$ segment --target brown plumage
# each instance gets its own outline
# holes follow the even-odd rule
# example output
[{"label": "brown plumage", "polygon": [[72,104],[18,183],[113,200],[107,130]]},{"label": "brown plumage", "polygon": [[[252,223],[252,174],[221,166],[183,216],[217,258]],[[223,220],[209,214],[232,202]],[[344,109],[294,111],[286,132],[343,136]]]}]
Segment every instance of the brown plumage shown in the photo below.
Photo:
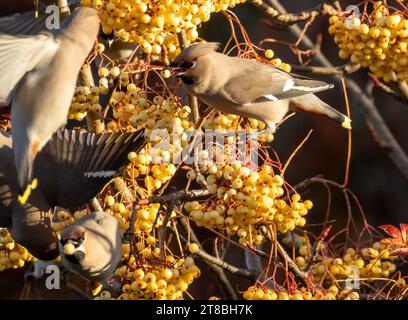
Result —
[{"label": "brown plumage", "polygon": [[298,111],[304,111],[326,116],[341,124],[346,128],[350,128],[351,119],[334,109],[314,95],[314,93],[332,88],[333,85],[317,80],[302,79],[269,65],[252,60],[232,57],[216,52],[219,45],[215,43],[200,43],[187,48],[170,64],[169,68],[174,70],[175,76],[182,80],[184,89],[190,94],[195,96],[206,104],[224,112],[257,119],[265,122],[267,129],[272,134],[275,130],[275,124],[281,121],[289,110]]}]

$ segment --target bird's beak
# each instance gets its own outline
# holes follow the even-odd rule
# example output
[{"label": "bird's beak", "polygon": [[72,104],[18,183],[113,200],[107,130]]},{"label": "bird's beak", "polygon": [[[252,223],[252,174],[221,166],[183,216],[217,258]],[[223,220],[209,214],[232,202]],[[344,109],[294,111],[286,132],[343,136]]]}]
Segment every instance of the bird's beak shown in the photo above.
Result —
[{"label": "bird's beak", "polygon": [[187,71],[184,69],[185,68],[168,66],[163,69],[165,70],[169,70],[171,72],[171,76],[176,77],[178,77],[185,73]]},{"label": "bird's beak", "polygon": [[84,251],[83,244],[81,243],[79,243],[70,239],[64,245],[63,243],[64,253],[66,255],[75,255],[79,252],[81,252],[83,255],[85,250]]}]

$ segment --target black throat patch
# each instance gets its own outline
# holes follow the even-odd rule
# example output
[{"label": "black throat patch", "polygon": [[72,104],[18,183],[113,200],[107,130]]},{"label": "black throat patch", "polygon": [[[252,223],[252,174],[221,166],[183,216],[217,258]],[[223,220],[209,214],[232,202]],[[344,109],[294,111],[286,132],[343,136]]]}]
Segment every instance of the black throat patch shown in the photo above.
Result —
[{"label": "black throat patch", "polygon": [[194,83],[194,79],[191,77],[184,75],[180,75],[176,77],[180,78],[185,84],[189,85]]}]

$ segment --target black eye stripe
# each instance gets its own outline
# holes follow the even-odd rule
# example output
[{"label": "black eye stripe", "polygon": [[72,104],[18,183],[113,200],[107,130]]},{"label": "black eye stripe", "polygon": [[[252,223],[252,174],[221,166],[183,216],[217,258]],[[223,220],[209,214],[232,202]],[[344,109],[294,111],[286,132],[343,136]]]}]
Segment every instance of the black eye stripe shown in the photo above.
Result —
[{"label": "black eye stripe", "polygon": [[183,62],[180,66],[185,69],[189,69],[193,67],[194,66],[196,62],[194,61],[185,61],[187,62]]}]

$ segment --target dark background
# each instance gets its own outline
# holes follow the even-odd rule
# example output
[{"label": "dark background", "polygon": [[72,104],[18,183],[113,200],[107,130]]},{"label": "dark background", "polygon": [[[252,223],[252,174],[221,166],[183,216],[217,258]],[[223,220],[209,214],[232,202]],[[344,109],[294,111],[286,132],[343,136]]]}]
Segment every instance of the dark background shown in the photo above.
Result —
[{"label": "dark background", "polygon": [[[375,227],[383,223],[394,224],[408,222],[408,184],[384,151],[375,142],[367,127],[363,113],[355,98],[350,100],[353,125],[353,144],[349,186],[361,203],[369,223]],[[306,114],[298,114],[286,122],[278,131],[272,146],[278,153],[283,163],[311,129],[315,129],[310,138],[292,162],[286,174],[287,179],[293,186],[307,178],[322,174],[327,178],[342,183],[344,177],[347,149],[347,131],[328,119]],[[401,103],[379,90],[374,90],[376,106],[394,135],[404,149],[408,151],[408,142],[406,131],[408,115],[408,106]],[[265,16],[256,8],[249,4],[242,4],[233,9],[250,35],[252,41],[256,44],[264,38],[275,38],[290,42],[296,41],[286,29],[276,30],[264,23]],[[328,26],[328,16],[317,18],[308,31],[310,38],[314,41],[320,33],[323,37],[322,51],[334,65],[343,65],[345,61],[338,58],[338,49],[327,32]],[[229,24],[223,14],[213,14],[212,19],[202,27],[201,36],[208,41],[218,41],[225,44],[230,34]],[[21,291],[24,270],[0,272],[0,298],[17,298]],[[309,223],[322,222],[327,204],[327,195],[323,186],[315,186],[305,197],[310,199],[315,203],[315,207],[307,217]],[[340,229],[347,215],[344,201],[339,192],[333,189],[332,217],[336,219],[336,227]],[[0,0],[0,16],[33,8],[33,0],[11,1]],[[326,102],[345,113],[345,105],[342,89],[337,87],[320,95]],[[314,0],[301,1],[295,0],[282,1],[289,12],[297,12],[317,5],[322,1]],[[276,56],[289,63],[298,64],[296,57],[283,45],[274,44],[266,47],[274,50]],[[349,77],[355,80],[364,88],[369,80],[365,70],[361,70]],[[208,298],[212,291],[209,286],[202,286],[192,294],[198,298]],[[32,298],[49,297],[49,293],[45,293],[39,288],[40,292],[31,296]],[[54,298],[71,298],[76,296],[63,292],[57,294]],[[342,1],[342,7],[346,8],[346,3],[355,4],[360,1]],[[320,77],[319,78],[330,82],[330,78]],[[319,234],[320,228],[311,229]],[[232,259],[236,261],[243,259]]]}]

